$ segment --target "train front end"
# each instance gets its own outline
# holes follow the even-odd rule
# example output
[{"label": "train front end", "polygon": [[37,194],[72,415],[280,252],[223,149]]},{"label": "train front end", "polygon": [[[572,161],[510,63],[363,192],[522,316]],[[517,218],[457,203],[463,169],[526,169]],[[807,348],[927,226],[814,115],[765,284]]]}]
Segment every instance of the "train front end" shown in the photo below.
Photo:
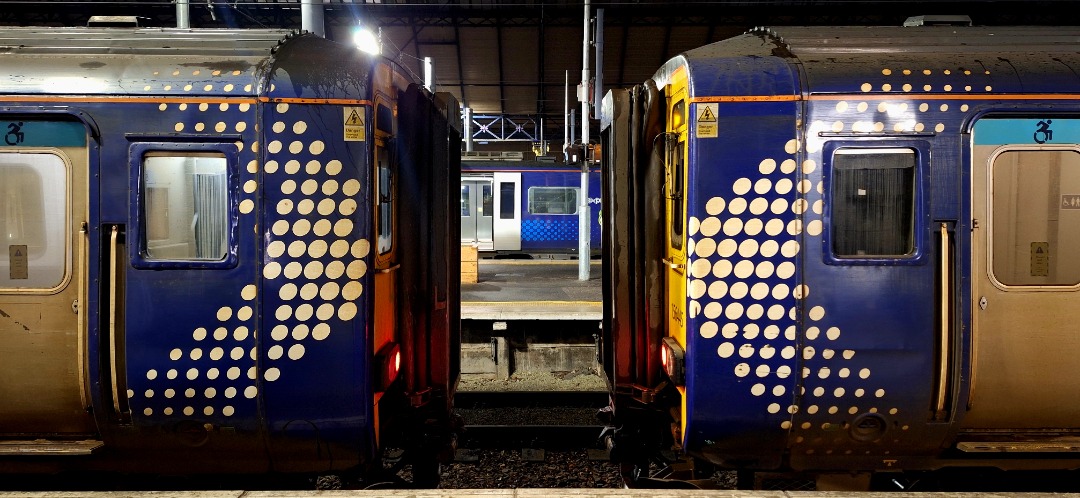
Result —
[{"label": "train front end", "polygon": [[[395,194],[412,194],[394,181],[418,168],[440,176],[423,195],[450,206],[441,188],[458,175],[455,157],[433,153],[422,161],[377,161],[394,142],[376,133],[378,125],[398,133],[398,122],[382,123],[374,104],[398,106],[399,93],[428,104],[401,105],[401,116],[428,121],[426,132],[400,137],[404,148],[453,143],[456,108],[403,82],[387,62],[315,36],[268,30],[66,29],[55,31],[15,28],[2,31],[20,49],[3,54],[12,74],[0,95],[0,112],[9,132],[0,164],[5,191],[3,224],[11,254],[4,262],[0,293],[4,330],[21,337],[3,346],[4,405],[0,468],[14,472],[96,469],[156,473],[341,473],[379,467],[389,431],[379,419],[440,420],[440,431],[418,451],[432,457],[450,443],[450,398],[456,378],[456,277],[451,237],[431,228],[445,222],[394,209]],[[439,288],[442,302],[417,299],[417,288]],[[414,400],[403,407],[379,402],[389,393]],[[415,266],[404,269],[405,254],[425,254]],[[414,226],[424,237],[401,235]],[[432,431],[396,428],[397,433]]]}]

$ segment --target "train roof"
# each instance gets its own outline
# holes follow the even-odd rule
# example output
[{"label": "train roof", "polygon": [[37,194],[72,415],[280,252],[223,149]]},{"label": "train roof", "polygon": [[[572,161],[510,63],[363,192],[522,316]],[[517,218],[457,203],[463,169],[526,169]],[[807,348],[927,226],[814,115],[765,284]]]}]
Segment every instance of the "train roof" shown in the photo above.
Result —
[{"label": "train roof", "polygon": [[[463,158],[460,163],[461,167],[463,173],[474,172],[507,171],[514,170],[530,171],[534,170],[541,171],[551,171],[577,173],[581,172],[581,164],[568,164],[563,162],[543,161],[531,161],[527,160],[519,161],[481,160],[471,160]],[[599,168],[599,164],[590,165],[590,169],[594,169]]]},{"label": "train roof", "polygon": [[357,81],[366,81],[371,69],[370,57],[350,46],[330,41],[312,34],[278,29],[210,29],[89,27],[79,28],[45,28],[1,27],[0,32],[0,95],[113,95],[159,97],[219,97],[252,96],[303,98],[354,98],[367,88],[357,88]]},{"label": "train roof", "polygon": [[[1075,90],[1080,82],[1080,27],[1048,27],[1042,26],[1010,27],[934,26],[823,26],[756,28],[741,35],[688,51],[672,60],[657,73],[656,79],[661,82],[680,66],[688,66],[694,83],[693,95],[737,95],[768,94],[940,92],[965,93],[1049,93]],[[804,79],[796,86],[799,73]]]}]

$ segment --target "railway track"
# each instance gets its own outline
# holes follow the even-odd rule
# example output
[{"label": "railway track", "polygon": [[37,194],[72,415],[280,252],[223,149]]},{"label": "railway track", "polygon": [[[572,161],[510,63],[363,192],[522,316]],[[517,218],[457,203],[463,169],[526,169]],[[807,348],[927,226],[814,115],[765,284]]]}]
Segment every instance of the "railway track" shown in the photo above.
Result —
[{"label": "railway track", "polygon": [[514,448],[530,448],[554,450],[581,449],[599,449],[603,447],[601,437],[605,426],[595,416],[598,410],[607,404],[607,394],[603,392],[556,391],[520,392],[460,392],[455,395],[455,407],[465,422],[465,429],[458,442],[460,448],[471,449]]}]

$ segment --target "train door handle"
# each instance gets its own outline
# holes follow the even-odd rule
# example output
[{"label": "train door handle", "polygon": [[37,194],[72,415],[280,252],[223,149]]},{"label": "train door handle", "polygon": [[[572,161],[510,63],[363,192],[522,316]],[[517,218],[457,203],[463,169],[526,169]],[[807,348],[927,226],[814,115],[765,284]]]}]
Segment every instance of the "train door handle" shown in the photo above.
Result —
[{"label": "train door handle", "polygon": [[382,274],[390,273],[400,268],[401,264],[397,263],[387,268],[385,268],[377,269],[376,272]]},{"label": "train door handle", "polygon": [[677,263],[671,259],[667,258],[663,258],[662,263],[670,269],[677,271],[677,272],[682,273],[683,269],[685,268],[685,264]]}]

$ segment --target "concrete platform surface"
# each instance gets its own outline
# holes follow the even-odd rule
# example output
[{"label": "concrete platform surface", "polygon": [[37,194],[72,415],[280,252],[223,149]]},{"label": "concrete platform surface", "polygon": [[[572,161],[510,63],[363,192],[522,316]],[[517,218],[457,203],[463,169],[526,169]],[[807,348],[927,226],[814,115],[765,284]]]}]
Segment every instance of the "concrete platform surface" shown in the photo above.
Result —
[{"label": "concrete platform surface", "polygon": [[491,320],[600,320],[602,311],[601,266],[598,260],[590,262],[587,280],[581,280],[578,260],[509,260],[483,259],[478,262],[478,283],[463,283],[461,287],[462,319]]}]

